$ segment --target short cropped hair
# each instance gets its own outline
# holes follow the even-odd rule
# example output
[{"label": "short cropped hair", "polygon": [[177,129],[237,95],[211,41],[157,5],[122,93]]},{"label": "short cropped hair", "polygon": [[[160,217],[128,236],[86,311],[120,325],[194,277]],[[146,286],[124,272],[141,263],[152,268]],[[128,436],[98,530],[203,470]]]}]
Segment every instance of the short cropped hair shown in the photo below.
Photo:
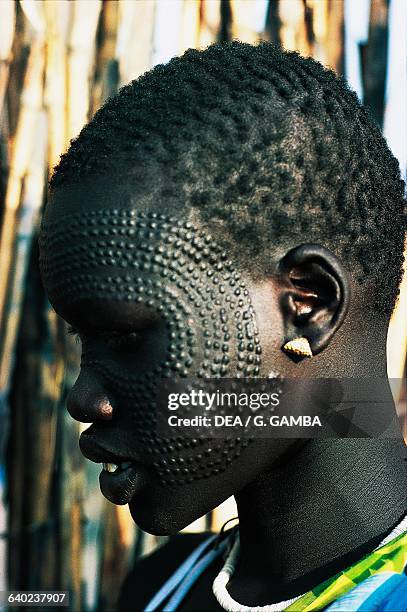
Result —
[{"label": "short cropped hair", "polygon": [[256,274],[268,274],[271,251],[307,242],[319,243],[334,251],[355,274],[357,283],[372,282],[374,287],[374,306],[381,312],[390,313],[394,306],[402,273],[403,249],[406,226],[406,202],[398,162],[390,151],[377,125],[344,80],[314,60],[265,41],[252,45],[236,40],[212,45],[203,50],[189,49],[182,55],[155,67],[124,87],[99,110],[61,158],[50,181],[51,191],[94,175],[118,176],[125,174],[136,190],[147,189],[152,174],[143,171],[147,166],[168,177],[160,186],[159,198],[197,209],[202,220],[228,242],[244,267]]}]

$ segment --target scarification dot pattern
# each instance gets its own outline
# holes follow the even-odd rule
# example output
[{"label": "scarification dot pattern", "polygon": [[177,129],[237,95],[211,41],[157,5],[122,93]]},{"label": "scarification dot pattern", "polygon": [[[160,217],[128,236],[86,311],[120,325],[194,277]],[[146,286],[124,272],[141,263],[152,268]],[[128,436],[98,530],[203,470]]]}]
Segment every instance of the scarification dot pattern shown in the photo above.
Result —
[{"label": "scarification dot pattern", "polygon": [[99,374],[121,399],[131,406],[132,426],[143,452],[151,457],[151,463],[162,483],[177,485],[218,474],[226,469],[248,443],[247,439],[232,438],[226,441],[184,438],[163,438],[156,433],[155,393],[160,378],[184,378],[257,377],[261,371],[261,349],[255,316],[248,289],[226,254],[212,237],[194,227],[192,223],[154,212],[146,213],[125,209],[102,209],[42,223],[40,239],[40,268],[51,301],[74,300],[85,298],[105,298],[142,303],[158,313],[165,323],[167,338],[167,352],[161,361],[150,368],[124,368],[112,360],[101,359],[84,344],[81,366],[91,368]]}]

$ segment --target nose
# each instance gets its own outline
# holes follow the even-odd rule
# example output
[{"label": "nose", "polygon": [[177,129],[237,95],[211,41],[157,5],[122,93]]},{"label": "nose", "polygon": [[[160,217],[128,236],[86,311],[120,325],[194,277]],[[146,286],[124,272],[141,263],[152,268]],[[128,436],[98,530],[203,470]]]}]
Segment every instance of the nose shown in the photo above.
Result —
[{"label": "nose", "polygon": [[100,421],[110,421],[113,417],[113,407],[110,399],[103,387],[92,373],[81,370],[77,380],[67,396],[67,409],[71,416],[78,421],[85,423]]}]

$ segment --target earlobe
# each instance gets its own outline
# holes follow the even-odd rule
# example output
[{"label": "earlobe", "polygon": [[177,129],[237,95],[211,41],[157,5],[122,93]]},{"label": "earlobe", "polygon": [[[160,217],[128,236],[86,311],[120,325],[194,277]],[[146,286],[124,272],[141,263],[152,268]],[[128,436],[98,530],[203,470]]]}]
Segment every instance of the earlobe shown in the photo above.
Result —
[{"label": "earlobe", "polygon": [[280,279],[280,305],[284,323],[285,335],[282,350],[296,361],[302,358],[316,355],[325,349],[343,322],[349,306],[350,296],[350,285],[347,271],[337,257],[326,248],[316,244],[303,244],[289,251],[281,260],[278,267]]}]

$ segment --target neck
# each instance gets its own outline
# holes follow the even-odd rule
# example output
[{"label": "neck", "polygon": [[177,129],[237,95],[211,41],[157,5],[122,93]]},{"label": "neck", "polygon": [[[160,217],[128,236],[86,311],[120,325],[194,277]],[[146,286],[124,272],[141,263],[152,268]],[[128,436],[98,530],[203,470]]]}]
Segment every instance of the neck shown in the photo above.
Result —
[{"label": "neck", "polygon": [[239,514],[240,554],[238,566],[228,588],[232,597],[243,604],[252,606],[273,603],[300,595],[355,562],[375,548],[401,519],[406,510],[406,475],[405,446],[402,439],[344,439],[312,440],[305,443],[300,451],[257,479],[236,496]]}]

